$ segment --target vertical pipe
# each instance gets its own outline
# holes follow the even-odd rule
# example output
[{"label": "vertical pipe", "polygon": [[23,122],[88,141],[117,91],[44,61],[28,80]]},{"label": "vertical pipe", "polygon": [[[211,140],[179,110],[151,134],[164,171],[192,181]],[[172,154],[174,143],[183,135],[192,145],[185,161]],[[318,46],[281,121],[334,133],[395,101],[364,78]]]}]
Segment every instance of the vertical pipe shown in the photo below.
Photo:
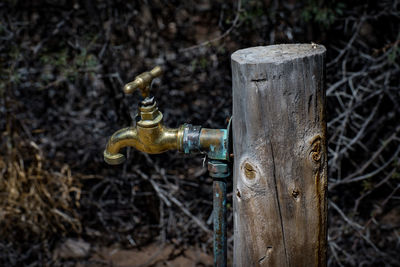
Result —
[{"label": "vertical pipe", "polygon": [[227,239],[226,216],[227,212],[226,203],[227,199],[226,194],[226,182],[227,178],[230,174],[228,165],[226,162],[214,160],[210,160],[208,163],[208,167],[210,175],[213,179],[213,224],[214,230],[213,237],[214,259],[214,267],[227,267]]},{"label": "vertical pipe", "polygon": [[213,185],[213,215],[214,239],[213,243],[214,249],[214,266],[222,267],[226,266],[227,258],[226,223],[226,178],[214,178]]}]

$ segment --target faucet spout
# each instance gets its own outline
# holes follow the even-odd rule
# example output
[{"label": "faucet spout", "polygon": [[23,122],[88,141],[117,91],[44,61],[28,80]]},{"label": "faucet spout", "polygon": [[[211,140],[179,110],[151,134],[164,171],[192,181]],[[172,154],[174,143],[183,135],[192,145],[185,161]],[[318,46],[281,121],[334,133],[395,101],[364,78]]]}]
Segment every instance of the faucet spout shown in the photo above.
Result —
[{"label": "faucet spout", "polygon": [[161,122],[157,126],[148,128],[140,126],[124,128],[117,131],[110,137],[104,152],[104,159],[108,164],[115,165],[123,163],[125,159],[124,155],[120,153],[121,149],[128,146],[133,147],[137,150],[150,154],[159,154],[171,150],[181,150],[182,144],[183,127],[182,126],[176,129],[171,129],[163,126]]},{"label": "faucet spout", "polygon": [[105,162],[111,165],[117,165],[123,163],[125,159],[125,156],[119,152],[121,148],[129,146],[133,146],[134,147],[138,146],[139,142],[136,128],[132,127],[128,127],[119,130],[114,133],[110,138],[107,144],[106,148],[104,152],[104,158]]}]

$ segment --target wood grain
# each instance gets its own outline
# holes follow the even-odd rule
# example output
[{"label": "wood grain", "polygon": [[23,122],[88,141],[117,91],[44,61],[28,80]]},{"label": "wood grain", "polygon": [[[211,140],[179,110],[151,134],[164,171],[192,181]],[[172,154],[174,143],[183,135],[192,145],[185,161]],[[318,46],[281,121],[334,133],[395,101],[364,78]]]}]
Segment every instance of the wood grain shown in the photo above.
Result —
[{"label": "wood grain", "polygon": [[237,51],[232,56],[233,96],[234,184],[233,206],[234,210],[234,266],[326,266],[326,257],[327,202],[326,198],[327,176],[325,100],[324,77],[325,64],[324,59],[326,49],[322,45],[300,44],[290,44],[250,48]]}]

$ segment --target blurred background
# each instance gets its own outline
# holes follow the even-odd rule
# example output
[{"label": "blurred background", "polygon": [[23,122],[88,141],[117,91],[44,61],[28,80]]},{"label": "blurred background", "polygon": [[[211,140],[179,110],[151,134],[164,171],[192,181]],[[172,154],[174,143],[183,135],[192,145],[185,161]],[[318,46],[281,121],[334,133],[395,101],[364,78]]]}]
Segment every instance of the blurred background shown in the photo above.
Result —
[{"label": "blurred background", "polygon": [[[102,154],[108,137],[116,130],[131,125],[140,99],[139,92],[126,97],[121,88],[136,75],[157,65],[165,68],[165,74],[153,85],[153,91],[168,126],[175,127],[185,122],[212,128],[224,128],[231,113],[231,86],[230,55],[240,48],[283,43],[319,43],[327,47],[326,85],[328,106],[329,168],[329,201],[328,266],[400,266],[400,106],[400,2],[384,0],[354,1],[335,0],[329,1],[306,0],[170,1],[124,1],[98,0],[76,1],[13,1],[0,1],[0,263],[8,266],[212,266],[212,180],[208,177],[202,156],[187,156],[174,152],[151,156],[127,148],[128,160],[122,165],[113,167],[104,163]],[[229,202],[229,251],[232,252],[232,208]]]}]

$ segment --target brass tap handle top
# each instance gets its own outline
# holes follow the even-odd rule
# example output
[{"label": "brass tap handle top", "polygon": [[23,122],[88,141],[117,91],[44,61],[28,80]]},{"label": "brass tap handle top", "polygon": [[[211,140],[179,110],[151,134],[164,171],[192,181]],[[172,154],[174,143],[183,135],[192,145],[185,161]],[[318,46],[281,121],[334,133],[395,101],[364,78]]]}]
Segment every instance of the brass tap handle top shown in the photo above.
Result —
[{"label": "brass tap handle top", "polygon": [[149,92],[151,83],[154,79],[162,75],[162,70],[160,66],[157,66],[150,71],[142,73],[139,75],[135,77],[134,81],[133,81],[129,83],[124,86],[124,90],[125,94],[129,94],[133,93],[135,89],[139,89],[140,90],[143,97],[145,98],[149,96]]}]

